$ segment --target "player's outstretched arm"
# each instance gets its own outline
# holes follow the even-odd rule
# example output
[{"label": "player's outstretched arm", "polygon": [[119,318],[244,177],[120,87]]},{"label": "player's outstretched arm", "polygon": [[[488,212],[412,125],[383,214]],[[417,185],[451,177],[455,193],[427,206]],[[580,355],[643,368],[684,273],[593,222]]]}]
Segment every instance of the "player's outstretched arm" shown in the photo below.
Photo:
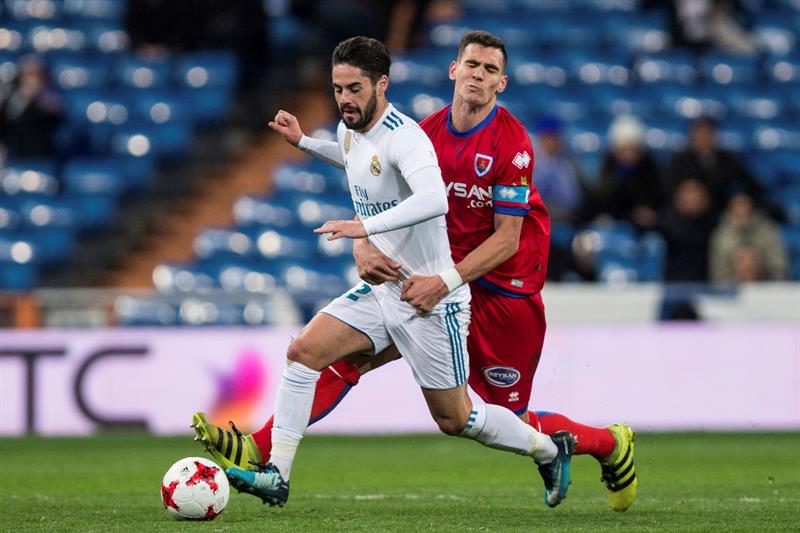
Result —
[{"label": "player's outstretched arm", "polygon": [[304,134],[299,124],[297,117],[283,110],[279,110],[273,120],[268,123],[269,127],[283,136],[286,141],[290,144],[297,147]]},{"label": "player's outstretched arm", "polygon": [[344,169],[344,160],[341,151],[337,142],[322,140],[309,137],[304,134],[297,118],[293,115],[283,110],[279,110],[274,119],[267,124],[273,130],[281,134],[287,142],[307,153],[339,169]]}]

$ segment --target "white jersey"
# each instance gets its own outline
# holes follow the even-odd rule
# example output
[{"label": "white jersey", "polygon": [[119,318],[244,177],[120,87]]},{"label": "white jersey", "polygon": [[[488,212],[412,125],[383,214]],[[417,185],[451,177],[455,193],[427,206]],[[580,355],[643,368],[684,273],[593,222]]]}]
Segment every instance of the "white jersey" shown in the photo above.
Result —
[{"label": "white jersey", "polygon": [[[394,207],[412,194],[406,178],[421,169],[428,167],[438,167],[438,161],[432,144],[425,133],[414,120],[398,111],[390,103],[374,127],[364,133],[350,130],[340,121],[337,131],[338,144],[343,156],[354,207],[357,215],[364,220]],[[414,274],[423,275],[435,275],[454,266],[448,239],[444,214],[414,225],[368,236],[369,241],[383,253],[403,266],[402,274],[406,277]],[[466,284],[445,297],[441,302],[462,301],[469,296]],[[399,292],[403,282],[391,282],[383,285],[393,286]],[[443,186],[442,193],[446,194]]]}]

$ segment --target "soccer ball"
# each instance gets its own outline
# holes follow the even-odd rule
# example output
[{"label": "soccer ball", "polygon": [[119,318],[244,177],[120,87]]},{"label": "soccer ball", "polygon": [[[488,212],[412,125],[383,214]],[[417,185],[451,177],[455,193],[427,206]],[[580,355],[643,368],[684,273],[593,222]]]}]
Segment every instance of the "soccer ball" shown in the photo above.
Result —
[{"label": "soccer ball", "polygon": [[228,501],[229,495],[229,483],[222,469],[215,462],[199,457],[187,457],[176,462],[167,471],[162,482],[161,492],[163,504],[168,513],[176,519],[187,520],[211,520],[223,511]]}]

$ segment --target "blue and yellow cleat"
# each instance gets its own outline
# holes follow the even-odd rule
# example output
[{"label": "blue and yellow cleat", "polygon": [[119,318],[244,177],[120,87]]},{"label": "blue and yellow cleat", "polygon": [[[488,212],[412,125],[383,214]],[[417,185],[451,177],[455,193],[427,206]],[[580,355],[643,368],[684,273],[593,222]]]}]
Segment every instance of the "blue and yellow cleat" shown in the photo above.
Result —
[{"label": "blue and yellow cleat", "polygon": [[193,420],[190,427],[194,429],[196,434],[194,440],[201,442],[207,452],[211,454],[216,462],[221,465],[223,469],[234,467],[245,469],[254,469],[252,465],[262,463],[260,453],[251,435],[243,435],[237,428],[234,423],[230,422],[232,431],[225,430],[211,423],[203,412],[198,412],[193,415]]},{"label": "blue and yellow cleat", "polygon": [[549,436],[558,449],[556,457],[549,463],[539,465],[538,469],[544,481],[545,487],[545,502],[548,507],[555,507],[566,497],[569,486],[571,482],[570,475],[570,466],[571,460],[575,447],[575,439],[573,435],[567,431],[558,431]]},{"label": "blue and yellow cleat", "polygon": [[275,506],[283,507],[289,497],[289,482],[284,480],[276,466],[271,463],[257,465],[257,470],[246,470],[236,467],[232,467],[225,470],[226,475],[231,485],[240,492],[244,492],[261,498],[263,503]]},{"label": "blue and yellow cleat", "polygon": [[625,511],[631,506],[635,499],[637,491],[638,481],[635,470],[634,457],[634,445],[635,435],[633,431],[627,424],[619,423],[611,425],[607,428],[612,434],[617,442],[613,453],[601,462],[602,475],[601,479],[607,487],[609,504],[614,511],[621,512]]}]

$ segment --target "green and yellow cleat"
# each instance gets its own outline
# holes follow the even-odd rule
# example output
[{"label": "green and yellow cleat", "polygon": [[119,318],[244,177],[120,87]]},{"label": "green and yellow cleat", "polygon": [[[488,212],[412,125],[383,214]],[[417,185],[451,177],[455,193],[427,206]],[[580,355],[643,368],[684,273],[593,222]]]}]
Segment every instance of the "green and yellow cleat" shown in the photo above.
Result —
[{"label": "green and yellow cleat", "polygon": [[601,480],[605,483],[608,491],[608,498],[610,506],[614,511],[621,512],[626,511],[634,502],[636,495],[638,483],[634,462],[634,444],[635,436],[633,431],[627,424],[617,423],[607,427],[616,440],[616,446],[611,455],[601,462],[602,476]]},{"label": "green and yellow cleat", "polygon": [[235,467],[246,470],[253,470],[262,462],[257,446],[251,435],[244,435],[238,430],[233,422],[229,422],[233,431],[222,429],[209,422],[205,414],[197,411],[193,416],[193,421],[190,427],[194,429],[196,434],[194,440],[201,442],[207,452],[211,454],[216,462],[224,469]]}]

